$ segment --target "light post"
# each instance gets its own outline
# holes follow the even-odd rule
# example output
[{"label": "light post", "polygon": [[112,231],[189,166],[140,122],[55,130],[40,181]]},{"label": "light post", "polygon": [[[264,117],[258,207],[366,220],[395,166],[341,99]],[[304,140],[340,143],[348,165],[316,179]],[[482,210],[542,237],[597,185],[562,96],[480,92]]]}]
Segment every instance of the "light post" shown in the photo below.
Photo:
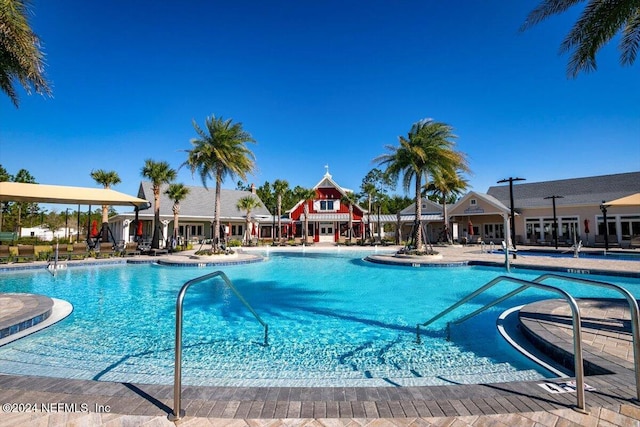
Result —
[{"label": "light post", "polygon": [[276,242],[275,237],[276,228],[275,224],[276,218],[276,214],[277,206],[274,206],[273,211],[274,212],[272,218],[272,246],[275,246]]},{"label": "light post", "polygon": [[[510,177],[499,181],[496,183],[502,183],[509,182],[510,206],[510,242],[514,249],[516,249],[515,236],[515,217],[514,219],[515,213],[514,207],[513,188],[513,181],[523,181],[527,179],[523,178],[515,177],[517,178]],[[514,251],[514,258],[516,258],[516,255]]]},{"label": "light post", "polygon": [[558,235],[557,228],[556,203],[556,199],[561,198],[563,198],[563,196],[553,195],[552,196],[548,196],[543,199],[552,199],[553,215],[553,220],[552,233],[554,241],[555,247],[555,249],[558,249]]},{"label": "light post", "polygon": [[0,231],[1,231],[4,224],[5,215],[9,212],[9,202],[0,202]]},{"label": "light post", "polygon": [[[76,243],[79,243],[80,241],[80,221],[81,223],[80,214],[80,205],[78,205],[77,216],[77,230]],[[136,210],[136,215],[137,213],[137,208]]]},{"label": "light post", "polygon": [[382,242],[381,237],[381,221],[380,217],[381,213],[381,204],[382,203],[378,202],[377,207],[377,226],[378,236],[378,240],[380,243]]},{"label": "light post", "polygon": [[68,222],[69,212],[69,208],[66,208],[65,215],[65,239],[67,239],[70,237],[69,234]]},{"label": "light post", "polygon": [[605,205],[605,201],[603,200],[601,206],[600,204],[600,208],[603,214],[604,230],[604,235],[605,251],[608,251],[608,232],[607,215],[607,211],[608,205]]}]

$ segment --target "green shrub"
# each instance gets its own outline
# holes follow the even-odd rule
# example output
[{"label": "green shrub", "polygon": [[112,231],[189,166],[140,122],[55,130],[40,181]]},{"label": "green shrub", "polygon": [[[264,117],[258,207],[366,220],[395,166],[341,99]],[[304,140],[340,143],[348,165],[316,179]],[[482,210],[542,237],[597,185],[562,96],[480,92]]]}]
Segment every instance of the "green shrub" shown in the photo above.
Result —
[{"label": "green shrub", "polygon": [[213,250],[211,249],[208,249],[204,250],[200,250],[195,252],[195,255],[200,256],[222,255],[228,255],[236,253],[232,250],[228,249],[225,250],[221,249],[217,249]]}]

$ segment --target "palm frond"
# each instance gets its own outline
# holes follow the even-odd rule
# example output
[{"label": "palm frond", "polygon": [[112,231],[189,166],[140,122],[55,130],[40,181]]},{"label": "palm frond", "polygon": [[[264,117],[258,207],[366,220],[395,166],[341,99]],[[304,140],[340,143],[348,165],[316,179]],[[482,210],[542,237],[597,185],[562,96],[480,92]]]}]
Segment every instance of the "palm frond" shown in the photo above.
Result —
[{"label": "palm frond", "polygon": [[619,49],[621,52],[621,65],[632,65],[636,59],[638,48],[640,45],[640,7],[637,7],[633,12],[623,30],[623,35],[619,45]]},{"label": "palm frond", "polygon": [[560,53],[570,53],[567,69],[567,76],[574,79],[581,72],[588,72],[597,70],[596,53],[619,33],[623,33],[619,47],[620,53],[620,61],[622,65],[632,65],[635,60],[640,40],[640,1],[633,0],[546,0],[531,12],[522,26],[521,31],[526,29],[553,15],[561,13],[580,2],[587,2],[578,19],[561,44]]},{"label": "palm frond", "polygon": [[530,12],[525,21],[520,28],[521,32],[539,23],[553,15],[563,13],[576,4],[586,0],[547,0],[542,2],[534,10]]},{"label": "palm frond", "polygon": [[29,0],[3,0],[0,5],[0,87],[10,98],[17,108],[20,102],[14,87],[14,82],[19,82],[28,94],[35,92],[39,94],[51,96],[51,90],[44,74],[44,55],[41,49],[39,38],[34,34],[29,25],[27,17]]},{"label": "palm frond", "polygon": [[591,0],[587,5],[579,18],[561,45],[560,52],[564,53],[573,50],[569,63],[567,72],[570,77],[576,77],[580,71],[588,72],[597,70],[596,53],[623,28],[634,6],[633,1],[623,0],[612,0],[606,2]]}]

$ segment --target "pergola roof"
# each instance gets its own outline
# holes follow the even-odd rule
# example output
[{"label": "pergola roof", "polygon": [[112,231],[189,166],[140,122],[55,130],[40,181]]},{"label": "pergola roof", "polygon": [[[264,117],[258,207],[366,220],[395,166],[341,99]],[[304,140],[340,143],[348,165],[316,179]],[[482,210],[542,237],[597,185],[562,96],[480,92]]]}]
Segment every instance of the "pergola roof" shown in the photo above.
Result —
[{"label": "pergola roof", "polygon": [[0,182],[0,201],[7,201],[41,203],[68,204],[95,205],[126,206],[134,206],[144,210],[150,206],[148,201],[109,189],[64,186],[10,182]]},{"label": "pergola roof", "polygon": [[636,193],[628,196],[624,197],[604,203],[605,205],[612,206],[640,206],[640,193]]}]

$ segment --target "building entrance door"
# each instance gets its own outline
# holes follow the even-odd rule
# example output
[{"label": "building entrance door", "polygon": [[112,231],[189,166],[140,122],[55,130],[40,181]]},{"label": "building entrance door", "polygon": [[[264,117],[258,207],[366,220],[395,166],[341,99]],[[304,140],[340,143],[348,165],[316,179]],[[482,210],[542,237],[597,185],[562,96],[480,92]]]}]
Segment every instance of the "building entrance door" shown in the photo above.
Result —
[{"label": "building entrance door", "polygon": [[320,223],[319,232],[319,242],[334,242],[334,223]]}]

